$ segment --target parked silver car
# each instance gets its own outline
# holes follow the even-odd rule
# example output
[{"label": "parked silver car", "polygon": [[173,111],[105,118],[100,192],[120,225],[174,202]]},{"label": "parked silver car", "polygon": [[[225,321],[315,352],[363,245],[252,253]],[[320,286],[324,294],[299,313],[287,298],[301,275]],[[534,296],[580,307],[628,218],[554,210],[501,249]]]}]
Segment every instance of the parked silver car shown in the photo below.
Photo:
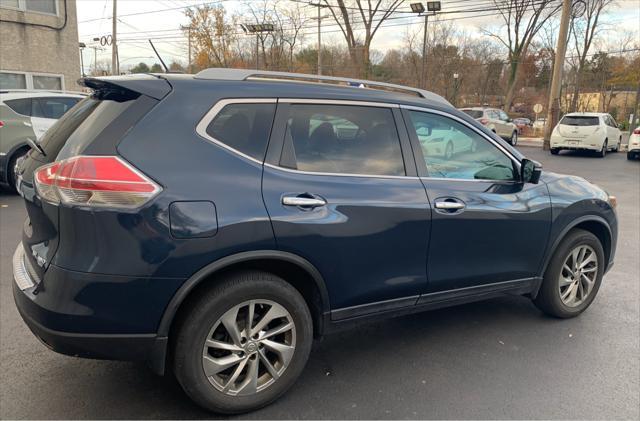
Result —
[{"label": "parked silver car", "polygon": [[46,131],[65,113],[85,96],[75,93],[15,90],[17,91],[0,91],[0,183],[14,189],[16,178],[14,172],[15,164],[19,158],[25,155],[33,145],[38,143]]},{"label": "parked silver car", "polygon": [[479,107],[471,107],[469,108],[461,108],[460,110],[464,112],[510,143],[515,146],[518,140],[518,129],[506,113],[500,109]]}]

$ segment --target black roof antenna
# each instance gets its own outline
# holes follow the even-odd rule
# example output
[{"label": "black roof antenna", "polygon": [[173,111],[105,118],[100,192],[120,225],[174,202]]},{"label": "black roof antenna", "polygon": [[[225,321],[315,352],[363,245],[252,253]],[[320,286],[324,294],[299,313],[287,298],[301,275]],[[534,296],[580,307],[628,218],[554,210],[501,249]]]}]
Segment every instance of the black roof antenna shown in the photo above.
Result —
[{"label": "black roof antenna", "polygon": [[149,40],[148,40],[156,55],[160,61],[165,70],[165,73],[169,73],[169,70],[165,63],[160,56],[150,38]]}]

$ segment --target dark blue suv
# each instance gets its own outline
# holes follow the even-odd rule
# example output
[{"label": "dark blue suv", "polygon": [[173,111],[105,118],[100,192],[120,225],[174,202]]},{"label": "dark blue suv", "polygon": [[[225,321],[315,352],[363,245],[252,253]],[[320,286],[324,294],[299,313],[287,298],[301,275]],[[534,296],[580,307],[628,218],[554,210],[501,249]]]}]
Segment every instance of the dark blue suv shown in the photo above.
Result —
[{"label": "dark blue suv", "polygon": [[614,257],[617,234],[615,198],[581,178],[549,173],[439,96],[421,90],[374,82],[335,78],[243,70],[209,69],[194,75],[147,75],[83,79],[94,92],[55,124],[18,167],[18,187],[29,213],[14,258],[14,297],[20,313],[34,334],[55,351],[81,357],[146,361],[157,374],[172,370],[186,393],[205,409],[234,414],[267,405],[287,390],[302,372],[314,338],[355,322],[400,315],[508,294],[528,295],[543,312],[561,318],[577,316],[591,304]]}]

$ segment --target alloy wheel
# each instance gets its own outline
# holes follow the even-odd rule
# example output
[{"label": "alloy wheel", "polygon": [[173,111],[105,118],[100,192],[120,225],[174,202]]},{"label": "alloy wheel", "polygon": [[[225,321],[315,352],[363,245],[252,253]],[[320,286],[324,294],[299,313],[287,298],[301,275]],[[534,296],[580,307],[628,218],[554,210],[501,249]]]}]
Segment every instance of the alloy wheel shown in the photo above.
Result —
[{"label": "alloy wheel", "polygon": [[270,300],[249,300],[235,306],[226,312],[216,321],[206,337],[202,357],[203,369],[208,380],[218,390],[230,396],[250,395],[260,392],[274,383],[286,370],[294,355],[296,343],[296,329],[291,315],[282,305]]},{"label": "alloy wheel", "polygon": [[595,251],[592,247],[583,244],[576,247],[572,250],[566,258],[559,275],[559,291],[561,300],[567,307],[576,307],[583,303],[589,296],[592,291],[595,284],[598,272],[598,257]]},{"label": "alloy wheel", "polygon": [[511,142],[510,142],[512,146],[517,146],[518,136],[517,132],[514,131],[512,134],[511,138]]}]

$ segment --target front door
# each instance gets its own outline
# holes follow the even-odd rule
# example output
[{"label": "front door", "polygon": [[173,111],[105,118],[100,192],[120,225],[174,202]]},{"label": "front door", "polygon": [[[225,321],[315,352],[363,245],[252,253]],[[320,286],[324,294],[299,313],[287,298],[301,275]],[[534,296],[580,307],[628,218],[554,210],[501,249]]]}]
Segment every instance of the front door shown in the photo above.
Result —
[{"label": "front door", "polygon": [[[426,287],[426,263],[431,213],[424,187],[417,176],[406,131],[397,129],[396,120],[403,121],[398,109],[384,104],[327,102],[299,100],[280,100],[263,175],[263,195],[272,223],[278,248],[305,258],[321,272],[328,289],[333,319],[341,319],[414,305],[420,292]],[[269,162],[272,156],[278,157],[275,162]]]},{"label": "front door", "polygon": [[[428,259],[428,293],[519,280],[526,282],[539,275],[539,270],[548,239],[551,220],[550,200],[545,184],[523,184],[519,182],[517,161],[502,147],[456,117],[441,113],[407,109],[403,111],[417,154],[416,158],[433,209],[431,237]],[[425,134],[424,127],[429,127],[431,133],[454,129],[456,135],[451,137],[453,142],[475,142],[475,151],[461,149],[450,158],[429,154],[429,138]]]}]

